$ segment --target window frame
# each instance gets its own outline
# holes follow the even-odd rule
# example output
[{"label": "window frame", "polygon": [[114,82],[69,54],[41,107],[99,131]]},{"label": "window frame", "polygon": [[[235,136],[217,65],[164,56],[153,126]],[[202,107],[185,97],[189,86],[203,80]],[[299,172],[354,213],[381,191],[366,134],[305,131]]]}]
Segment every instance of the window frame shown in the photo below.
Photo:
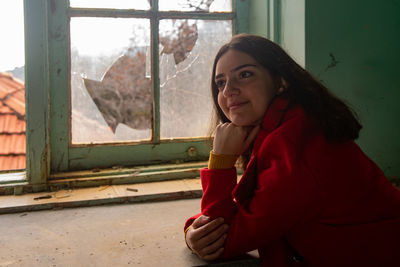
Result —
[{"label": "window frame", "polygon": [[[76,170],[87,170],[97,168],[108,168],[115,166],[153,165],[191,161],[195,163],[206,160],[209,152],[209,146],[204,138],[197,138],[169,140],[160,140],[159,135],[154,137],[156,142],[137,145],[125,144],[78,146],[70,147],[69,142],[69,124],[68,120],[69,104],[69,85],[64,81],[69,81],[68,55],[69,51],[69,17],[77,16],[128,17],[140,17],[153,18],[151,24],[153,55],[151,60],[154,67],[152,73],[154,88],[158,89],[154,91],[156,102],[159,97],[158,57],[158,36],[158,22],[162,19],[168,18],[211,19],[232,19],[232,33],[248,32],[248,0],[232,0],[232,14],[225,13],[179,12],[172,11],[164,12],[152,9],[148,11],[116,10],[106,15],[106,9],[69,8],[69,0],[58,1],[48,0],[31,1],[24,0],[25,19],[26,75],[27,165],[27,176],[30,184],[42,184],[53,178],[57,179],[60,172],[64,173]],[[152,6],[157,6],[158,0],[152,0]],[[155,125],[155,130],[159,132],[159,123]],[[155,117],[159,116],[159,111],[155,110]]]}]

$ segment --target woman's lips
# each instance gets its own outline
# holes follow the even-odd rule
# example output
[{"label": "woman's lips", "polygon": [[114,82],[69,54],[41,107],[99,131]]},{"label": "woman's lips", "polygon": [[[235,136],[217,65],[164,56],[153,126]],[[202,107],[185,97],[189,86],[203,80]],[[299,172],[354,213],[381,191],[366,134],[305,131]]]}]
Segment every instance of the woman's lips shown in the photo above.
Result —
[{"label": "woman's lips", "polygon": [[247,101],[243,101],[245,102],[241,102],[233,103],[228,106],[229,108],[229,110],[235,110],[240,108],[249,102]]}]

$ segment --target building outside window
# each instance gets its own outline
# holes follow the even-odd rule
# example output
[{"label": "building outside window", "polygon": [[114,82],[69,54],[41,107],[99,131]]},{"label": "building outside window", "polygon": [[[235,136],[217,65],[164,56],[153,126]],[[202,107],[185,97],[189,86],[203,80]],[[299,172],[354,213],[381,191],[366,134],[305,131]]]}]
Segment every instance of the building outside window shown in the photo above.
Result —
[{"label": "building outside window", "polygon": [[21,170],[25,169],[26,165],[26,137],[25,130],[26,126],[25,117],[25,99],[24,76],[24,31],[23,0],[4,0],[0,2],[0,24],[2,29],[1,33],[0,54],[0,171]]}]

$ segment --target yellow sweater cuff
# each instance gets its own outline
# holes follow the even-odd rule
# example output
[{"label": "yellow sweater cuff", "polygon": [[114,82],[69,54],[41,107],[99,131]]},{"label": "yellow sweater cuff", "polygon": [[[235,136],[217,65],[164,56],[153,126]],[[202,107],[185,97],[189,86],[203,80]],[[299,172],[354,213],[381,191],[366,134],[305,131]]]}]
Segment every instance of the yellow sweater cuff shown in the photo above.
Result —
[{"label": "yellow sweater cuff", "polygon": [[208,169],[228,169],[234,167],[238,157],[237,155],[230,155],[218,154],[214,154],[211,150],[208,165]]}]

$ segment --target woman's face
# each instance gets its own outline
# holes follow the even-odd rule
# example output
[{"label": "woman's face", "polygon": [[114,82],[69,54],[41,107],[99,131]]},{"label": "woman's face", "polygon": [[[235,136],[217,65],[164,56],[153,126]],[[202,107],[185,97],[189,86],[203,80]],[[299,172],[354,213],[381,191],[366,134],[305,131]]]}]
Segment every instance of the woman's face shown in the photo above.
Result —
[{"label": "woman's face", "polygon": [[218,61],[216,67],[215,75],[214,79],[218,89],[218,104],[227,118],[233,123],[238,126],[246,126],[257,125],[261,123],[268,106],[278,90],[268,70],[263,67],[253,58],[249,55],[245,53],[230,49]]}]

